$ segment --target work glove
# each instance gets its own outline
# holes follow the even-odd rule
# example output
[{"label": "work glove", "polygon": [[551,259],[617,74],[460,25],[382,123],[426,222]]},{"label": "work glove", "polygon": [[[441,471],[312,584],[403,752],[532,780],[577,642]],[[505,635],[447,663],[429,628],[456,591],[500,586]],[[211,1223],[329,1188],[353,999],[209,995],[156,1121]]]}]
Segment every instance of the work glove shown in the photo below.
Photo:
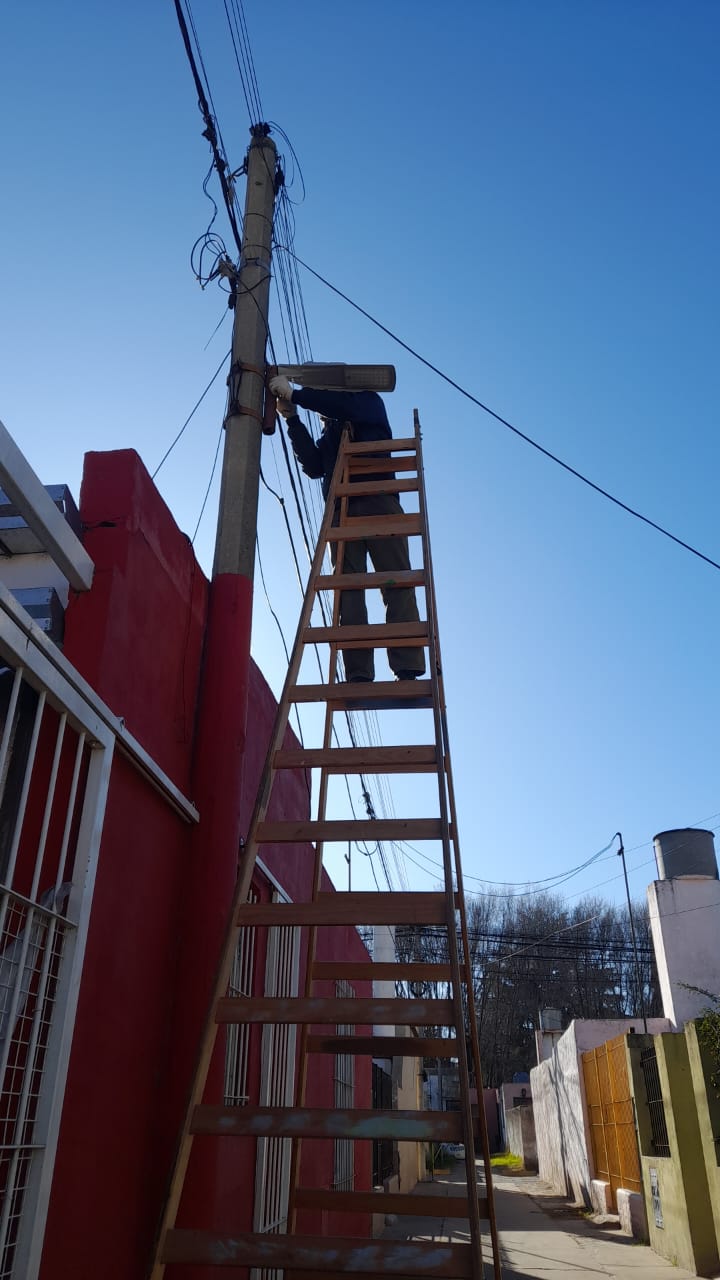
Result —
[{"label": "work glove", "polygon": [[270,379],[269,386],[273,395],[279,399],[290,401],[292,396],[293,388],[288,378],[283,375],[277,375]]},{"label": "work glove", "polygon": [[295,405],[289,400],[281,398],[276,401],[277,412],[285,419],[289,419],[297,415],[297,410]]}]

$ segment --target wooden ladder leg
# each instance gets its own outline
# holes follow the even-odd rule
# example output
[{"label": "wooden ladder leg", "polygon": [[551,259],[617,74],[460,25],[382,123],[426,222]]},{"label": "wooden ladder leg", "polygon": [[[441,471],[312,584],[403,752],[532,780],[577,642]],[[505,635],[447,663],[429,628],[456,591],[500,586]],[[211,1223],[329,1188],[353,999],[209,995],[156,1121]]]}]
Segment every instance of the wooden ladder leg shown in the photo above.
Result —
[{"label": "wooden ladder leg", "polygon": [[[432,663],[433,695],[436,741],[442,765],[438,773],[441,807],[453,832],[452,851],[448,843],[448,859],[444,861],[446,877],[455,878],[465,981],[467,1019],[478,1103],[478,1119],[483,1157],[487,1206],[495,1280],[501,1280],[501,1264],[487,1122],[485,1113],[478,1027],[474,996],[465,899],[446,710],[442,680],[442,670],[428,522],[419,415],[414,410],[414,429],[418,444],[419,499],[424,530],[423,539],[427,584],[428,621],[430,636],[430,658]],[[466,1164],[469,1190],[472,1183],[471,1201],[477,1203],[477,1183],[474,1158],[474,1143],[470,1142],[470,1157],[466,1146]],[[473,1133],[469,1097],[469,1079],[466,1055],[463,1060],[468,1102],[469,1134]],[[459,969],[459,953],[455,936],[451,963],[455,972]],[[479,1242],[481,1229],[479,1217],[472,1216],[471,1229],[476,1232]],[[479,1267],[478,1275],[482,1277],[482,1257],[479,1251],[474,1260]],[[460,991],[459,972],[456,990]]]},{"label": "wooden ladder leg", "polygon": [[[293,1137],[291,1151],[288,1227],[291,1234],[295,1231],[297,1219],[297,1194],[299,1187],[302,1138]],[[307,1082],[309,1026],[302,1023],[299,1039],[295,1096],[297,1108],[305,1105]],[[308,931],[306,956],[305,997],[311,996],[317,945],[317,927],[311,926]],[[317,841],[315,850],[312,891],[312,900],[316,902],[321,889],[323,866],[323,842]],[[326,818],[329,772],[323,767],[320,773],[317,815],[319,822]],[[342,445],[328,499],[328,508],[334,507],[334,480],[347,481],[347,461]],[[331,745],[333,730],[333,708],[329,702],[326,706],[322,748],[326,753]],[[332,643],[329,648],[328,673],[328,686],[337,683],[338,646]],[[338,544],[334,569],[336,574],[342,575],[345,545],[342,541]],[[340,592],[335,589],[333,597],[332,626],[339,626]],[[344,495],[340,501],[340,522],[347,518],[348,498]]]}]

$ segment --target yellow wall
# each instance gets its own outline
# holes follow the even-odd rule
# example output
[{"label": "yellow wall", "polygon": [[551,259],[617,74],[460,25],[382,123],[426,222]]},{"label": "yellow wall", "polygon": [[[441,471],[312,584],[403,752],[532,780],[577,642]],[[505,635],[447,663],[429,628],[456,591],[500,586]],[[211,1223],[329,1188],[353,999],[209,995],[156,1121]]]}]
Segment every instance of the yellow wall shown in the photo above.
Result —
[{"label": "yellow wall", "polygon": [[[659,1254],[675,1264],[701,1275],[713,1275],[720,1262],[715,1232],[686,1039],[682,1034],[668,1033],[652,1037],[635,1035],[627,1037],[637,1116],[644,1190],[651,1246]],[[654,1044],[664,1103],[670,1156],[662,1157],[652,1153],[650,1122],[640,1058],[641,1050]],[[657,1225],[651,1190],[651,1169],[656,1171],[663,1223]]]},{"label": "yellow wall", "polygon": [[[411,1193],[418,1181],[426,1179],[425,1162],[425,1144],[413,1142],[398,1142],[399,1172],[397,1190],[403,1193]],[[422,1060],[406,1057],[395,1061],[397,1065],[402,1061],[402,1074],[398,1077],[397,1106],[399,1110],[422,1110]]]},{"label": "yellow wall", "polygon": [[692,1078],[706,1173],[708,1183],[717,1248],[720,1252],[720,1100],[710,1084],[710,1075],[713,1069],[709,1056],[699,1045],[695,1023],[688,1023],[684,1029]]}]

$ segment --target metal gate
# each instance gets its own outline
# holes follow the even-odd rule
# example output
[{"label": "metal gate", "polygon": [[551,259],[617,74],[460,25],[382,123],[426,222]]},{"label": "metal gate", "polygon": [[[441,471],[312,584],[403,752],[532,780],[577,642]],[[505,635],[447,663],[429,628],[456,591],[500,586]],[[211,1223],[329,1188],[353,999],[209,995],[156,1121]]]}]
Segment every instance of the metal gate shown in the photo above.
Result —
[{"label": "metal gate", "polygon": [[642,1192],[639,1152],[632,1096],[626,1057],[626,1037],[622,1035],[582,1054],[582,1064],[596,1177],[610,1183],[613,1210],[617,1211],[617,1190],[622,1187],[632,1191]]}]

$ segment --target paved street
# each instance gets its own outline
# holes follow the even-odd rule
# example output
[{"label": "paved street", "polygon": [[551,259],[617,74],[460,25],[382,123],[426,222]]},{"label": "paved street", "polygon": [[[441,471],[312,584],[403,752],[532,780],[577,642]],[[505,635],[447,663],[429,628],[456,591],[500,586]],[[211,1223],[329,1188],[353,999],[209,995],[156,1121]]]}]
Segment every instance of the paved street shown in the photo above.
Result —
[{"label": "paved street", "polygon": [[[504,1280],[679,1280],[690,1280],[691,1272],[674,1266],[646,1246],[637,1243],[613,1227],[600,1227],[576,1212],[537,1177],[517,1177],[495,1174],[494,1180]],[[468,1240],[467,1221],[447,1218],[398,1218],[397,1222],[385,1229],[384,1238],[446,1239],[459,1242]],[[422,1184],[418,1191],[445,1196],[451,1191],[456,1194],[463,1181],[463,1164],[459,1161],[449,1175],[440,1176],[434,1184]],[[488,1280],[493,1272],[486,1267]]]}]

